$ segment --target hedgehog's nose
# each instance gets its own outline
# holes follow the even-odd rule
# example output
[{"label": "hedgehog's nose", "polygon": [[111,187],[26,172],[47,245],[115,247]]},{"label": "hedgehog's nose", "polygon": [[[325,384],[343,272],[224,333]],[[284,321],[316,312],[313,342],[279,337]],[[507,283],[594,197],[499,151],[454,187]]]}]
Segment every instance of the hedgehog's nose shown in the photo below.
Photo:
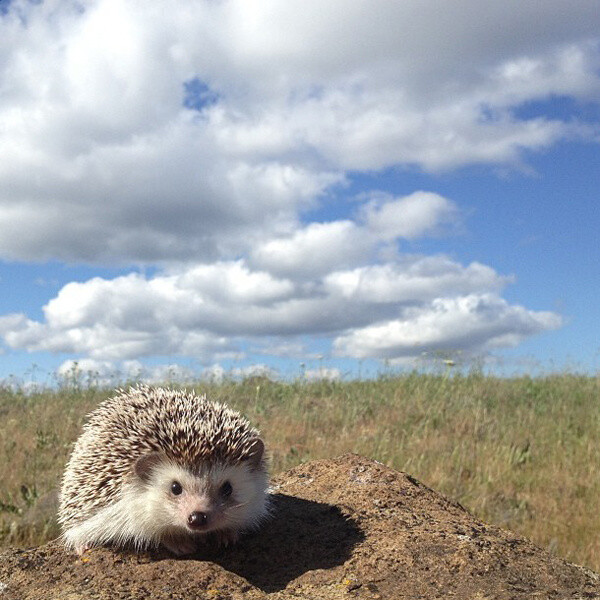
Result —
[{"label": "hedgehog's nose", "polygon": [[190,527],[194,529],[200,529],[206,526],[208,521],[208,516],[205,512],[195,511],[189,515],[187,520]]}]

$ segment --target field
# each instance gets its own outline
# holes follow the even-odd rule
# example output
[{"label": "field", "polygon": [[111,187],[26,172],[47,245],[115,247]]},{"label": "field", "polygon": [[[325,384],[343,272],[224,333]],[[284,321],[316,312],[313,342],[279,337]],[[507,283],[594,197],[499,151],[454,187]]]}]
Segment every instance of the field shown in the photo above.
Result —
[{"label": "field", "polygon": [[[274,473],[311,459],[333,457],[350,451],[374,458],[397,469],[408,472],[431,487],[455,499],[484,520],[517,531],[560,556],[600,571],[600,512],[597,507],[600,494],[600,378],[566,374],[535,378],[496,378],[476,373],[465,375],[415,373],[366,381],[272,382],[263,377],[217,384],[197,383],[193,387],[242,411],[261,429],[270,451]],[[23,546],[38,544],[58,534],[53,516],[53,500],[68,453],[88,412],[111,391],[74,384],[30,394],[0,387],[0,544]]]}]

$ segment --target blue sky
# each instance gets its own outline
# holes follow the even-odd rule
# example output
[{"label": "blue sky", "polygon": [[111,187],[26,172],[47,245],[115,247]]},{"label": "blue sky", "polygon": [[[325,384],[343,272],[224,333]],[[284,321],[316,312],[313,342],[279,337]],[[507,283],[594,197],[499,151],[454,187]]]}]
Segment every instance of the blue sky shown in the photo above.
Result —
[{"label": "blue sky", "polygon": [[282,375],[345,376],[434,365],[446,356],[504,373],[575,369],[596,373],[600,360],[598,291],[599,251],[600,19],[595,2],[547,2],[542,9],[516,2],[489,7],[467,0],[447,5],[425,2],[374,5],[366,2],[278,2],[174,2],[167,14],[162,3],[149,2],[142,8],[115,1],[34,3],[14,0],[0,13],[0,326],[0,379],[51,381],[77,363],[103,381],[138,375],[148,380],[248,373],[259,367]]}]

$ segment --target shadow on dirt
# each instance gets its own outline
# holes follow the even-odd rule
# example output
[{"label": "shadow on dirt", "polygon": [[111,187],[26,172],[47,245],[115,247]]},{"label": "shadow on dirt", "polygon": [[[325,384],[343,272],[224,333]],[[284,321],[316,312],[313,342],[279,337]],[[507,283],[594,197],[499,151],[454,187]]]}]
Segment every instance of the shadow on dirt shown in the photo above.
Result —
[{"label": "shadow on dirt", "polygon": [[284,589],[288,583],[308,571],[319,569],[327,569],[344,563],[350,556],[352,549],[364,539],[364,535],[355,522],[342,514],[339,508],[329,504],[310,501],[276,493],[272,498],[273,516],[257,533],[242,539],[235,547],[214,554],[210,559],[224,568],[245,578],[248,582],[266,592],[272,592]]}]

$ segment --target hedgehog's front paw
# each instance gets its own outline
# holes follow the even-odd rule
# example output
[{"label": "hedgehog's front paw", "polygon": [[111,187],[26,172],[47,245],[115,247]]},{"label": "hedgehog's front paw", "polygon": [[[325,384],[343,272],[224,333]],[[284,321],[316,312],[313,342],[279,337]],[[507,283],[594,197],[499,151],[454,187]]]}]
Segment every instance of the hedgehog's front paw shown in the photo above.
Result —
[{"label": "hedgehog's front paw", "polygon": [[177,537],[173,537],[163,538],[162,543],[169,551],[178,556],[190,555],[197,551],[197,544],[195,538],[188,536],[179,536]]},{"label": "hedgehog's front paw", "polygon": [[218,530],[212,533],[215,545],[218,547],[228,547],[235,544],[239,540],[239,535],[236,531],[229,529],[225,529],[223,530]]},{"label": "hedgehog's front paw", "polygon": [[92,546],[91,544],[87,543],[79,543],[81,544],[76,544],[74,548],[78,556],[84,556],[82,555],[90,550],[91,550]]}]

